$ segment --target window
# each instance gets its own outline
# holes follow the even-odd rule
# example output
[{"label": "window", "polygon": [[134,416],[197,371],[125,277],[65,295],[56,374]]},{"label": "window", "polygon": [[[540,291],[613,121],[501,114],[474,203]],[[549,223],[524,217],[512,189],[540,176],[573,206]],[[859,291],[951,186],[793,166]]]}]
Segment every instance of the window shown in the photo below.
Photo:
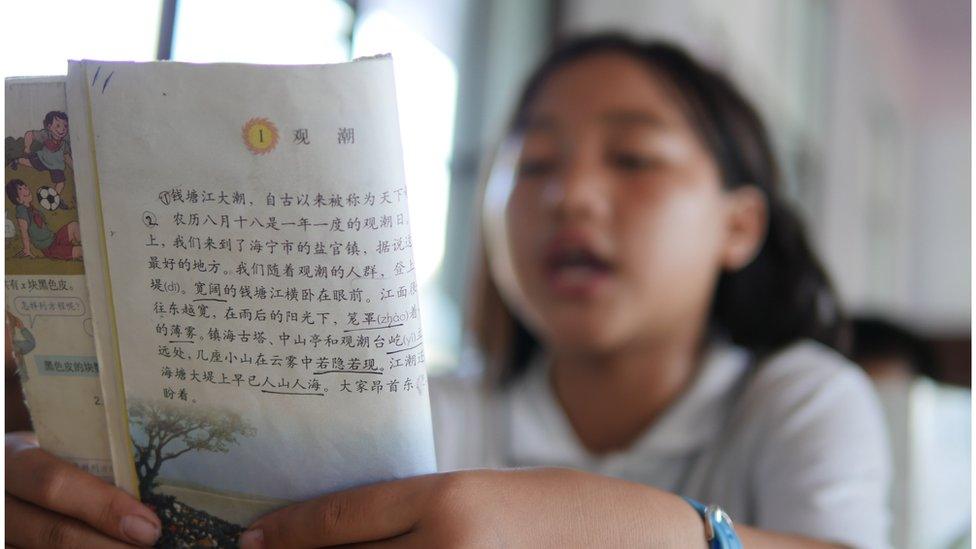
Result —
[{"label": "window", "polygon": [[273,2],[244,2],[237,0],[182,0],[178,2],[173,40],[173,60],[192,62],[239,62],[269,64],[312,64],[341,62],[349,59],[349,31],[353,22],[353,11],[346,2],[339,0],[277,0]]},{"label": "window", "polygon": [[397,99],[407,187],[409,195],[410,217],[418,282],[421,294],[421,306],[428,365],[434,368],[455,362],[461,333],[456,308],[446,297],[437,276],[444,255],[449,185],[449,164],[452,150],[458,75],[454,62],[428,40],[388,12],[378,9],[366,15],[354,30],[353,52],[355,57],[387,53],[393,54]]},{"label": "window", "polygon": [[5,23],[3,37],[3,76],[66,75],[68,59],[84,59],[149,61],[155,58],[161,8],[161,3],[152,1],[92,0],[81,2],[70,0],[46,0],[42,2],[11,2],[4,5]]}]

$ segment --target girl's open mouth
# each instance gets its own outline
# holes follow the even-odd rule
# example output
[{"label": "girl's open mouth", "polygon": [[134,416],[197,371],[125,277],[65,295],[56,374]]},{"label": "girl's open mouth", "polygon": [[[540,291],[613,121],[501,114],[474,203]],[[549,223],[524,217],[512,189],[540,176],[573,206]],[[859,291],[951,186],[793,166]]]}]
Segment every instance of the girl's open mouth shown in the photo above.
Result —
[{"label": "girl's open mouth", "polygon": [[557,295],[568,297],[584,297],[591,296],[607,283],[615,270],[613,264],[607,259],[586,245],[579,243],[555,244],[547,255],[545,265],[546,278]]}]

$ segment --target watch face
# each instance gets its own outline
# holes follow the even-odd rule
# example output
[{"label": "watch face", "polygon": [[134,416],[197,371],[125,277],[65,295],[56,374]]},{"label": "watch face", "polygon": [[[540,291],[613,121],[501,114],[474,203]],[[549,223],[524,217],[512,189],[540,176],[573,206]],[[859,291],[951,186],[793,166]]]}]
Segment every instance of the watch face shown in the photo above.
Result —
[{"label": "watch face", "polygon": [[[742,549],[742,545],[734,530],[732,520],[729,515],[716,505],[712,504],[704,507],[702,514],[705,524],[706,541],[709,543],[709,547],[713,549]],[[701,509],[702,505],[696,508]]]},{"label": "watch face", "polygon": [[721,508],[716,507],[713,511],[712,518],[718,523],[727,523],[730,527],[734,526],[732,520],[728,514],[724,512]]}]

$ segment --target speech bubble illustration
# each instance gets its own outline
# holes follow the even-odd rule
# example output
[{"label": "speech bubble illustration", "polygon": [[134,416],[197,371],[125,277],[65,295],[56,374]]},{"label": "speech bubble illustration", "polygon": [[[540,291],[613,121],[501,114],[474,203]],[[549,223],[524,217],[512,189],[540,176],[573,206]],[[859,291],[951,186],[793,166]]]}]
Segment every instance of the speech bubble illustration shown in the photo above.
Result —
[{"label": "speech bubble illustration", "polygon": [[86,308],[81,298],[66,296],[21,296],[14,299],[14,309],[18,316],[33,328],[36,319],[41,316],[62,317],[84,317]]}]

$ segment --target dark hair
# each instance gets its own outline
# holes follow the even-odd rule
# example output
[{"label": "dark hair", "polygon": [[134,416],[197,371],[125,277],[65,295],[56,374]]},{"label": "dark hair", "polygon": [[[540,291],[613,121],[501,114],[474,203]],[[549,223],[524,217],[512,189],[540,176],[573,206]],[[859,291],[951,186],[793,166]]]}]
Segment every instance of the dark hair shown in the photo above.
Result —
[{"label": "dark hair", "polygon": [[53,122],[56,118],[68,121],[68,117],[66,113],[61,111],[49,111],[45,116],[43,120],[43,124],[44,128],[48,128]]},{"label": "dark hair", "polygon": [[937,362],[932,345],[908,329],[891,321],[873,317],[862,317],[851,320],[852,343],[850,355],[854,361],[859,362],[866,359],[887,358],[903,358],[909,363],[914,373],[927,376],[933,379],[938,379]]},{"label": "dark hair", "polygon": [[13,179],[6,183],[5,189],[7,197],[13,204],[18,205],[21,203],[18,200],[18,190],[20,186],[27,186],[26,183],[19,179]]},{"label": "dark hair", "polygon": [[[514,113],[511,129],[516,130],[525,124],[531,104],[547,80],[561,67],[588,56],[604,53],[619,53],[632,57],[673,85],[691,124],[718,166],[723,183],[728,189],[752,184],[764,194],[767,204],[767,236],[755,259],[741,270],[721,273],[712,305],[710,323],[712,333],[720,333],[761,356],[799,339],[809,338],[842,350],[842,318],[838,300],[825,272],[811,250],[799,219],[780,194],[781,176],[769,138],[756,110],[724,75],[699,63],[679,47],[661,42],[641,42],[616,34],[602,34],[573,40],[554,51],[529,78]],[[520,374],[539,343],[505,305],[489,273],[483,242],[480,267],[472,298],[469,321],[486,364],[503,382]]]}]

